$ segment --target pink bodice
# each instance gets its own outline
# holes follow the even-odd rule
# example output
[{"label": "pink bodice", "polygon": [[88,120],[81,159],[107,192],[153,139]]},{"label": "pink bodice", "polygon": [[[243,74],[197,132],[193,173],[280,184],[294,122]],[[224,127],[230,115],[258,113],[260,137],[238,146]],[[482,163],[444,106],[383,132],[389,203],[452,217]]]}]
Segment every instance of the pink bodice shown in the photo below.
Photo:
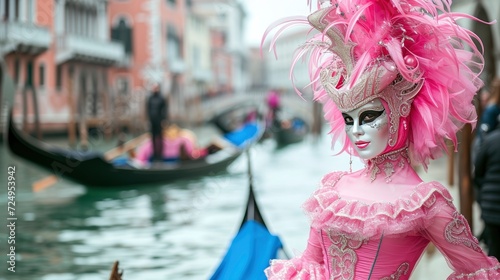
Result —
[{"label": "pink bodice", "polygon": [[[371,271],[371,279],[409,279],[411,272],[429,241],[421,236],[408,236],[397,238],[389,236],[385,236],[381,239],[375,239],[349,238],[348,235],[340,234],[331,230],[321,231],[319,246],[325,250],[323,253],[323,263],[326,264],[325,269],[326,275],[332,275],[334,279],[367,279]],[[319,235],[317,231],[311,235]]]},{"label": "pink bodice", "polygon": [[436,182],[423,183],[408,165],[401,164],[399,168],[392,166],[388,176],[370,176],[371,168],[354,173],[336,172],[328,174],[323,178],[321,185],[303,205],[306,212],[311,218],[311,229],[306,250],[300,255],[290,260],[273,260],[266,273],[269,279],[292,279],[397,280],[409,279],[412,272],[428,243],[433,242],[443,255],[454,272],[448,279],[500,279],[500,265],[496,259],[486,256],[478,244],[477,240],[472,234],[466,220],[457,210],[452,202],[452,197],[445,187]]}]

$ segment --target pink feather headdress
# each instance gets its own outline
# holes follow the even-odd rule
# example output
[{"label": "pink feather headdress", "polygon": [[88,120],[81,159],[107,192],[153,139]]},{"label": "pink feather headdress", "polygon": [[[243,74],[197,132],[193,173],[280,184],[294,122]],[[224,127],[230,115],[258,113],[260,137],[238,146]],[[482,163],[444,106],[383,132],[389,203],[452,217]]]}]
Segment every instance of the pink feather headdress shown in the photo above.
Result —
[{"label": "pink feather headdress", "polygon": [[278,22],[267,29],[262,42],[272,29],[280,27],[279,31],[273,38],[270,49],[274,49],[276,40],[285,29],[295,24],[306,24],[319,32],[313,33],[303,45],[296,50],[291,72],[299,60],[309,54],[308,61],[309,71],[314,98],[324,104],[325,118],[330,124],[334,143],[340,141],[340,153],[344,151],[354,153],[347,138],[341,113],[357,108],[376,98],[382,98],[390,109],[390,132],[389,147],[394,146],[401,141],[402,129],[409,127],[407,143],[413,163],[427,165],[429,160],[440,156],[446,148],[445,139],[450,139],[456,150],[457,144],[456,132],[466,123],[476,124],[476,111],[472,101],[482,82],[479,76],[484,64],[482,53],[476,46],[475,41],[481,45],[481,40],[472,32],[458,25],[455,20],[466,18],[477,20],[470,15],[450,12],[451,0],[331,0],[326,7],[318,0],[317,10],[307,17],[288,18]]}]

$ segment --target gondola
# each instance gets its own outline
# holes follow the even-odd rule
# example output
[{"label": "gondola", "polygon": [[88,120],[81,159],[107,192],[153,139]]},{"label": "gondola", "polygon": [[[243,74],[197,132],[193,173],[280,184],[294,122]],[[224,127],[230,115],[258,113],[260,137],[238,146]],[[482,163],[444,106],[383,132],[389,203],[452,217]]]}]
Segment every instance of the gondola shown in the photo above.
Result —
[{"label": "gondola", "polygon": [[297,117],[293,117],[293,118],[280,122],[273,127],[273,135],[278,146],[282,147],[290,144],[297,143],[303,140],[306,136],[308,132],[308,127],[305,121],[301,118]]},{"label": "gondola", "polygon": [[257,204],[253,188],[249,154],[247,150],[249,181],[249,186],[247,202],[241,225],[236,235],[230,244],[222,260],[217,268],[210,278],[210,280],[236,280],[251,279],[253,280],[266,279],[264,271],[269,265],[270,259],[276,259],[280,250],[286,257],[286,254],[283,249],[283,245],[279,237],[270,233]]},{"label": "gondola", "polygon": [[[255,197],[252,180],[252,175],[250,163],[250,155],[247,148],[246,152],[248,164],[249,187],[245,211],[238,232],[230,244],[222,260],[214,272],[210,277],[210,280],[244,280],[248,279],[257,280],[265,280],[266,278],[264,271],[269,265],[270,260],[278,258],[280,252],[282,257],[289,258],[279,237],[270,233],[261,213]],[[109,280],[121,280],[123,272],[118,269],[118,261],[115,261],[113,265]]]},{"label": "gondola", "polygon": [[[58,177],[61,176],[87,186],[102,186],[109,187],[116,186],[139,185],[155,183],[165,183],[180,179],[189,178],[205,175],[213,175],[224,171],[233,162],[253,143],[261,136],[261,125],[256,123],[254,133],[244,140],[238,139],[238,143],[234,145],[227,141],[226,145],[219,150],[200,159],[184,161],[177,163],[154,165],[148,168],[138,168],[130,165],[120,166],[113,165],[110,161],[106,160],[103,154],[98,152],[86,152],[69,150],[51,146],[32,137],[18,130],[13,120],[11,111],[9,115],[7,134],[8,147],[12,153],[38,165],[48,170]],[[237,130],[225,135],[234,137]]]}]

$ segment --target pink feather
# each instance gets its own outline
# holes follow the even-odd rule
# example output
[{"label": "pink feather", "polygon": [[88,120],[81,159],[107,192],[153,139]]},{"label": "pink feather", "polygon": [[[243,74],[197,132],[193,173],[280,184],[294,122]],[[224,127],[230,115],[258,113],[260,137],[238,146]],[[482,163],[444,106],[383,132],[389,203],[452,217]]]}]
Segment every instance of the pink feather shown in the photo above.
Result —
[{"label": "pink feather", "polygon": [[[347,139],[341,114],[322,86],[319,77],[322,69],[338,62],[340,57],[334,53],[340,46],[331,46],[332,42],[326,35],[330,28],[339,30],[344,35],[344,41],[354,43],[354,64],[349,77],[349,86],[353,85],[367,67],[379,59],[392,60],[404,78],[414,82],[424,79],[423,86],[413,101],[409,119],[410,133],[408,137],[410,154],[414,163],[420,163],[426,168],[429,160],[440,156],[447,147],[445,139],[449,139],[455,147],[458,143],[456,133],[466,123],[474,124],[477,118],[472,100],[476,92],[482,85],[479,75],[483,68],[484,62],[482,57],[483,47],[478,36],[471,31],[459,26],[456,22],[462,19],[473,20],[487,24],[467,14],[450,12],[452,0],[330,0],[328,23],[323,31],[312,35],[294,55],[290,73],[290,78],[297,93],[302,94],[301,90],[295,88],[293,71],[300,59],[307,58],[310,78],[309,86],[312,90],[314,99],[323,103],[325,119],[330,123],[332,140],[332,148],[338,152],[355,153]],[[262,45],[272,29],[278,29],[269,46],[269,51],[276,51],[275,46],[278,39],[290,26],[309,24],[304,18],[290,17],[277,22],[269,27],[264,34]],[[318,0],[315,5],[308,0],[309,9],[320,9],[322,1]],[[409,67],[406,63],[406,57],[415,58],[416,64]],[[479,49],[475,43],[479,41]]]}]

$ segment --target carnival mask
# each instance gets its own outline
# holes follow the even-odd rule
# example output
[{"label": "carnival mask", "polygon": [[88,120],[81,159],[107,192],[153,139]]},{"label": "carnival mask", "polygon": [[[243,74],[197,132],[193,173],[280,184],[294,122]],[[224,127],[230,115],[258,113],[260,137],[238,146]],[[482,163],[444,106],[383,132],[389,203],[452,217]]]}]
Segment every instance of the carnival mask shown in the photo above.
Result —
[{"label": "carnival mask", "polygon": [[346,125],[346,132],[354,148],[357,152],[360,158],[368,160],[377,156],[383,152],[387,146],[389,141],[389,123],[387,114],[381,100],[377,98],[358,108],[342,114]]}]

